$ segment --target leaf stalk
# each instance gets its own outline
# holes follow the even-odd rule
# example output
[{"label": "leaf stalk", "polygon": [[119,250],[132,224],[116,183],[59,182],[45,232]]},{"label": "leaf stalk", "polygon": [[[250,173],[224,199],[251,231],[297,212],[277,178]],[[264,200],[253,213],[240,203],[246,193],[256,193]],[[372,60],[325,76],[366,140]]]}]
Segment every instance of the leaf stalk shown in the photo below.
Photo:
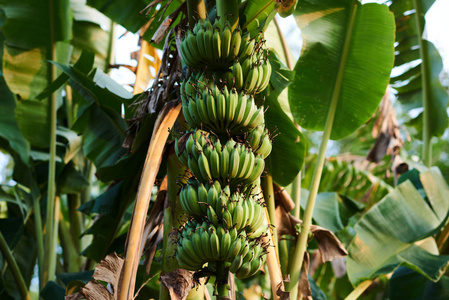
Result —
[{"label": "leaf stalk", "polygon": [[304,215],[300,233],[292,259],[289,267],[290,281],[287,286],[287,291],[290,291],[290,299],[297,299],[298,291],[298,284],[301,270],[304,258],[304,254],[307,249],[307,244],[313,212],[322,174],[328,142],[331,134],[332,128],[343,80],[346,63],[349,53],[350,44],[357,7],[356,3],[352,9],[346,34],[340,63],[336,79],[324,130],[315,168],[313,174],[309,190],[309,195]]},{"label": "leaf stalk", "polygon": [[421,17],[423,14],[421,5],[419,0],[413,0],[413,4],[415,9],[415,14],[416,24],[418,35],[420,56],[422,61],[421,62],[421,72],[423,103],[423,122],[422,137],[423,141],[422,156],[424,163],[429,168],[432,164],[432,145],[431,141],[432,137],[430,130],[431,129],[430,108],[430,104],[431,98],[429,97],[429,93],[431,86],[429,64],[428,66],[429,59],[428,55],[427,44],[423,42],[423,38],[422,37],[424,25],[423,20]]},{"label": "leaf stalk", "polygon": [[2,254],[9,266],[12,274],[17,286],[21,299],[26,300],[32,300],[22,275],[15,259],[4,238],[3,234],[0,231],[0,249]]}]

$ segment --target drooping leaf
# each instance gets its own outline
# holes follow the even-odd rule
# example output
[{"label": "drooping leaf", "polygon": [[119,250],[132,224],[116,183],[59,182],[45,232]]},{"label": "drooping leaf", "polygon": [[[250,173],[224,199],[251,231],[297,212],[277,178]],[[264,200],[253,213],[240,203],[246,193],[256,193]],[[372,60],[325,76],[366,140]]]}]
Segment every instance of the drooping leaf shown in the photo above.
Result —
[{"label": "drooping leaf", "polygon": [[390,299],[395,300],[424,300],[428,299],[437,300],[449,299],[449,279],[447,276],[443,276],[437,283],[433,282],[424,276],[410,269],[403,267],[399,267],[393,274],[390,281],[389,288]]},{"label": "drooping leaf", "polygon": [[58,194],[79,193],[85,190],[89,183],[86,179],[80,172],[76,170],[72,164],[67,164],[64,168],[62,172],[57,179],[57,190]]},{"label": "drooping leaf", "polygon": [[350,0],[331,1],[306,0],[299,2],[296,14],[296,20],[303,33],[304,43],[301,55],[295,67],[295,77],[289,88],[289,101],[293,115],[298,124],[307,129],[323,130],[332,98],[337,98],[338,102],[331,135],[331,139],[340,139],[350,134],[367,121],[371,116],[385,93],[394,59],[393,45],[394,41],[394,19],[386,6],[372,3],[361,5],[358,1]]},{"label": "drooping leaf", "polygon": [[[434,3],[434,0],[402,1],[393,0],[390,6],[390,10],[394,13],[396,20],[396,39],[395,66],[398,66],[398,74],[391,78],[391,83],[398,94],[398,99],[407,111],[413,108],[423,108],[424,98],[427,98],[428,108],[430,117],[429,128],[429,133],[433,136],[441,136],[444,132],[448,125],[448,115],[446,109],[448,102],[449,95],[442,85],[439,78],[443,66],[441,58],[437,50],[432,43],[424,39],[422,35],[424,28],[418,28],[415,10],[415,5],[419,5],[421,24],[425,25],[424,15]],[[416,126],[418,135],[422,137],[422,114],[411,120],[410,124]],[[426,91],[423,95],[423,77],[426,78]],[[426,62],[423,70],[423,58]]]},{"label": "drooping leaf", "polygon": [[417,243],[437,232],[446,221],[448,216],[449,206],[448,198],[449,188],[442,177],[438,169],[434,168],[419,174],[431,206],[425,200],[409,180],[399,185],[382,200],[371,208],[368,212],[355,226],[356,235],[348,249],[350,254],[347,259],[348,276],[354,286],[366,279],[371,279],[383,274],[387,274],[402,265],[418,272],[433,281],[437,281],[449,264],[449,256],[440,256],[427,250],[427,248]]},{"label": "drooping leaf", "polygon": [[273,141],[273,150],[269,157],[270,160],[269,171],[272,175],[275,182],[281,186],[285,186],[292,182],[303,166],[306,149],[306,142],[305,138],[302,134],[296,127],[289,117],[285,114],[279,103],[279,98],[281,93],[287,86],[293,72],[288,69],[272,54],[270,54],[270,62],[272,66],[272,74],[270,80],[270,92],[265,99],[265,106],[267,109],[265,115],[266,126],[271,133],[276,135]]},{"label": "drooping leaf", "polygon": [[65,296],[65,292],[64,288],[59,285],[55,282],[53,281],[49,281],[43,289],[40,295],[44,300],[61,299]]},{"label": "drooping leaf", "polygon": [[95,55],[95,67],[96,67],[102,70],[107,70],[108,62],[106,61],[107,57],[109,42],[109,33],[101,28],[100,25],[90,22],[75,21],[73,25],[73,29],[74,35],[71,43],[74,47],[71,59],[72,63],[76,61],[81,54],[83,50],[89,51]]},{"label": "drooping leaf", "polygon": [[84,144],[83,148],[87,157],[94,162],[97,168],[114,164],[120,156],[124,155],[126,151],[121,147],[125,137],[125,132],[127,125],[125,121],[121,116],[122,104],[128,102],[132,95],[100,70],[96,69],[89,77],[75,67],[70,67],[55,63],[62,71],[70,77],[69,82],[77,95],[82,97],[86,103],[81,106],[78,116],[72,129],[77,132],[83,134],[84,138]]},{"label": "drooping leaf", "polygon": [[148,5],[149,1],[142,0],[132,1],[121,0],[112,2],[107,0],[87,0],[87,4],[95,8],[99,11],[107,16],[111,19],[124,27],[128,30],[134,33],[136,32],[150,20],[145,17],[145,14],[140,14],[141,11]]}]

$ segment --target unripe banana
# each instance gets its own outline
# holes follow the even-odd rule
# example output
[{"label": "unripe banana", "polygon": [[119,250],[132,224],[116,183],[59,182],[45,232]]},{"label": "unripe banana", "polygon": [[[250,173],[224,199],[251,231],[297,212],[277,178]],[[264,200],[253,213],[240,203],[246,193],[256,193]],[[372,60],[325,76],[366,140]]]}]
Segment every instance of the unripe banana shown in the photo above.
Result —
[{"label": "unripe banana", "polygon": [[230,54],[232,57],[233,58],[237,56],[239,52],[241,44],[241,39],[242,41],[240,30],[237,28],[233,33],[232,35],[230,47]]},{"label": "unripe banana", "polygon": [[213,49],[214,57],[215,61],[220,61],[221,57],[221,41],[220,30],[219,28],[215,28],[213,36]]},{"label": "unripe banana", "polygon": [[[211,234],[210,235],[210,241],[212,252],[213,257],[217,260],[219,259],[220,251],[219,253],[220,245],[218,235],[217,236],[216,230],[212,230]],[[218,227],[217,225],[216,227]]]},{"label": "unripe banana", "polygon": [[222,32],[221,39],[221,54],[224,59],[226,59],[229,57],[231,48],[230,50],[232,36],[231,29],[229,25],[230,24],[225,24],[225,26]]}]

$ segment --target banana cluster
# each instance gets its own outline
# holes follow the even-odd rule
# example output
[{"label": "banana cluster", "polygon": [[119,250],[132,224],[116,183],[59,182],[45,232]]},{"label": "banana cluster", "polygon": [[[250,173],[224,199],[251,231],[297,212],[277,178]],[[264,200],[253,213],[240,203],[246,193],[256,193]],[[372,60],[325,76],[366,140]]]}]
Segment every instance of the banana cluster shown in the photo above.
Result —
[{"label": "banana cluster", "polygon": [[222,184],[231,184],[233,187],[239,184],[250,184],[260,177],[265,165],[264,159],[271,151],[271,141],[264,143],[265,138],[255,151],[250,147],[231,139],[222,145],[219,139],[212,136],[209,139],[204,132],[199,129],[192,133],[188,133],[189,136],[182,149],[179,140],[175,142],[175,150],[181,162],[188,166],[197,179],[202,182],[208,182],[213,180],[217,180]]},{"label": "banana cluster", "polygon": [[232,194],[229,184],[222,188],[221,184],[217,181],[205,185],[191,177],[187,184],[182,187],[179,196],[181,206],[187,214],[197,219],[204,218],[204,215],[216,227],[219,225],[230,230],[235,229],[239,232],[245,230],[249,239],[260,237],[264,232],[262,225],[264,220],[262,211],[264,209],[261,203],[256,199],[256,195],[246,192],[247,193],[237,190]]},{"label": "banana cluster", "polygon": [[268,53],[265,51],[247,58],[241,63],[237,59],[229,70],[221,73],[215,71],[214,75],[219,79],[230,89],[234,88],[237,91],[243,91],[247,94],[257,94],[263,91],[268,85],[271,74],[271,65],[268,60]]},{"label": "banana cluster", "polygon": [[178,248],[176,256],[181,267],[187,270],[196,271],[202,268],[205,263],[221,262],[225,262],[225,266],[239,278],[243,279],[253,275],[259,270],[265,261],[265,251],[266,246],[261,243],[259,239],[249,239],[244,231],[240,232],[235,228],[229,229],[220,225],[217,226],[206,221],[200,222],[192,220],[187,222],[178,234]]},{"label": "banana cluster", "polygon": [[259,191],[260,178],[265,166],[264,159],[272,152],[272,142],[269,132],[265,127],[264,108],[255,99],[255,95],[267,88],[271,74],[271,68],[262,35],[252,38],[237,28],[233,30],[226,21],[220,21],[218,17],[214,24],[207,20],[200,20],[192,29],[187,31],[180,45],[182,61],[187,67],[187,77],[182,82],[180,88],[183,113],[186,121],[191,128],[185,133],[175,140],[175,151],[180,161],[190,169],[193,175],[182,187],[179,193],[179,204],[188,217],[188,221],[178,231],[178,244],[176,256],[180,266],[188,270],[197,271],[207,266],[209,270],[214,268],[222,274],[228,269],[241,279],[254,275],[264,264],[268,246],[260,241],[268,229],[264,223],[265,209],[258,196],[254,191]]},{"label": "banana cluster", "polygon": [[242,59],[250,56],[257,47],[256,40],[250,38],[248,33],[242,35],[240,29],[232,30],[228,22],[223,22],[217,19],[213,25],[208,19],[198,21],[192,30],[187,31],[185,36],[181,43],[181,55],[184,62],[188,67],[196,69],[201,69],[207,66],[208,70],[225,69],[229,68],[233,63],[235,58],[238,57]]},{"label": "banana cluster", "polygon": [[188,124],[193,128],[201,127],[207,130],[211,130],[217,134],[227,132],[231,134],[238,134],[249,130],[264,123],[263,107],[258,108],[252,96],[238,92],[234,90],[229,90],[226,85],[221,89],[216,85],[210,86],[209,82],[200,78],[192,77],[181,85],[181,96],[183,107],[183,114]]}]

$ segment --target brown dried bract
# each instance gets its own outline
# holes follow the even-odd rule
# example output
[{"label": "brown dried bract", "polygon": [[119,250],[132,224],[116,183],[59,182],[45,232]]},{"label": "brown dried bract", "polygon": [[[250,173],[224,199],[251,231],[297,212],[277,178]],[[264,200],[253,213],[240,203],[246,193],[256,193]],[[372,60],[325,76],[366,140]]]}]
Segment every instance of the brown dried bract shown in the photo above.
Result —
[{"label": "brown dried bract", "polygon": [[182,269],[176,269],[175,271],[167,273],[163,273],[161,276],[161,282],[168,288],[170,295],[171,299],[178,300],[185,300],[190,292],[194,285],[193,272]]},{"label": "brown dried bract", "polygon": [[[118,297],[118,288],[120,285],[120,277],[121,271],[124,261],[124,259],[119,256],[115,252],[105,257],[105,259],[99,262],[96,267],[93,275],[93,279],[87,283],[84,287],[81,288],[81,291],[65,297],[66,300],[74,300],[84,298],[88,300],[116,300]],[[109,283],[107,288],[97,280]]]}]

